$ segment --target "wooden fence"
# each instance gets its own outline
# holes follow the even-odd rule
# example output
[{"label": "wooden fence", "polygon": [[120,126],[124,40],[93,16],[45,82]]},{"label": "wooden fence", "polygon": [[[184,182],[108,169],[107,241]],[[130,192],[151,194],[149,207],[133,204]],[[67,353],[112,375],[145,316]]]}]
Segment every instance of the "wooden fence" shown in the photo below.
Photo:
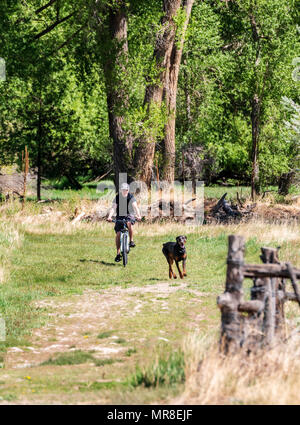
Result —
[{"label": "wooden fence", "polygon": [[[276,339],[285,337],[285,317],[284,306],[286,301],[297,301],[300,307],[300,292],[296,281],[300,278],[300,270],[295,268],[289,263],[280,262],[278,256],[278,248],[261,248],[261,259],[264,264],[256,265],[244,264],[244,258],[245,242],[242,236],[231,235],[229,238],[226,283],[225,292],[217,298],[217,304],[221,311],[221,349],[226,353],[234,353],[242,347],[248,351],[255,351],[263,346],[273,344]],[[251,289],[251,299],[247,301],[243,297],[243,282],[245,278],[253,279],[253,285]],[[293,292],[286,292],[287,279],[291,281]]]}]

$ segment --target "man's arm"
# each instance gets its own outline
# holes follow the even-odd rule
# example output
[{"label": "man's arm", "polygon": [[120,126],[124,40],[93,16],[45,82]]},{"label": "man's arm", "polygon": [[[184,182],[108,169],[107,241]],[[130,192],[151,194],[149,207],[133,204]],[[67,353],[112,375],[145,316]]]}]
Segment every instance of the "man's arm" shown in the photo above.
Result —
[{"label": "man's arm", "polygon": [[141,215],[136,201],[135,200],[132,204],[132,206],[134,210],[137,220],[141,220]]},{"label": "man's arm", "polygon": [[115,213],[116,212],[117,204],[115,203],[113,203],[111,209],[109,210],[109,214],[107,218],[108,219],[106,220],[111,222],[112,221],[112,217]]}]

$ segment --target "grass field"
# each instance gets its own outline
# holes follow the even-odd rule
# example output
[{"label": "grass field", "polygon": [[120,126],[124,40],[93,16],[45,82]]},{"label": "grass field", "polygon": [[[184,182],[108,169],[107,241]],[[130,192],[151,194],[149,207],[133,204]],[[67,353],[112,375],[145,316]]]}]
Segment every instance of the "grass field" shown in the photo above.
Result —
[{"label": "grass field", "polygon": [[[177,396],[183,391],[185,371],[183,348],[185,338],[196,331],[200,336],[209,335],[215,342],[218,338],[220,317],[215,298],[224,291],[227,238],[229,233],[244,234],[247,240],[246,260],[257,263],[261,245],[282,246],[280,257],[297,264],[297,251],[300,247],[300,228],[296,226],[257,223],[226,226],[204,226],[192,227],[180,225],[138,224],[135,229],[137,247],[131,251],[127,268],[113,262],[115,251],[112,225],[104,222],[96,225],[81,223],[75,227],[66,221],[55,223],[14,223],[10,219],[10,224],[1,226],[1,256],[5,279],[1,287],[0,309],[6,322],[7,338],[1,345],[0,359],[3,368],[0,374],[0,396],[3,403],[140,403],[159,402]],[[183,280],[169,280],[167,264],[161,252],[162,243],[174,239],[179,234],[187,234],[188,276]]]},{"label": "grass field", "polygon": [[[28,202],[23,212],[17,202],[9,202],[1,207],[0,240],[0,313],[6,324],[6,340],[0,343],[0,403],[72,404],[97,403],[127,404],[138,403],[163,403],[180,398],[184,392],[187,404],[191,399],[197,402],[235,404],[232,390],[224,397],[215,391],[210,399],[201,393],[195,396],[194,361],[195,353],[191,353],[191,346],[198,352],[198,341],[208,338],[213,348],[218,340],[220,327],[220,315],[215,298],[224,291],[228,234],[243,234],[246,239],[246,261],[258,264],[261,245],[281,246],[280,258],[299,266],[300,228],[298,224],[275,224],[258,221],[228,225],[185,226],[173,223],[135,224],[135,239],[137,246],[129,254],[129,263],[126,268],[114,262],[115,253],[113,225],[105,222],[94,224],[81,222],[74,225],[69,221],[79,200],[73,194],[70,198],[51,203],[51,212],[47,205]],[[161,251],[162,243],[173,240],[180,234],[187,235],[188,275],[185,279],[169,280],[167,263]],[[293,306],[287,312],[287,319],[297,326],[298,310]],[[245,298],[249,297],[250,280],[245,287]],[[79,206],[86,208],[88,201],[83,200]],[[245,395],[245,403],[253,400]]]},{"label": "grass field", "polygon": [[[99,182],[90,182],[82,184],[82,189],[75,191],[70,188],[66,188],[61,182],[53,180],[44,180],[42,187],[42,199],[47,200],[58,200],[56,201],[70,200],[74,199],[78,201],[83,199],[94,200],[101,199],[104,195],[107,197],[112,199],[114,195],[114,186],[112,180],[102,180]],[[238,191],[240,198],[250,198],[251,190],[250,186],[231,186],[229,187],[216,185],[204,186],[204,196],[207,198],[220,198],[227,191],[227,198],[230,199],[236,198]],[[278,188],[275,186],[267,186],[262,189],[262,193],[266,191],[276,194]],[[299,194],[299,187],[292,186],[290,190],[290,194]],[[34,200],[35,198],[35,189],[32,185],[31,190],[31,195],[27,198]]]}]

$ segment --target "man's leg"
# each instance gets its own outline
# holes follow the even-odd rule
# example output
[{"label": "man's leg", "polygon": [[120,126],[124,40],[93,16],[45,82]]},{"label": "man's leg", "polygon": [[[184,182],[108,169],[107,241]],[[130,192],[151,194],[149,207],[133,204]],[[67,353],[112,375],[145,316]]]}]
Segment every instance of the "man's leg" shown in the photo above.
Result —
[{"label": "man's leg", "polygon": [[128,231],[129,229],[130,242],[134,241],[133,240],[133,231],[131,222],[128,221],[127,223]]},{"label": "man's leg", "polygon": [[120,231],[116,233],[116,242],[117,254],[120,254],[120,236],[121,232]]},{"label": "man's leg", "polygon": [[133,241],[133,233],[132,224],[131,222],[127,222],[127,224],[129,232],[130,240],[130,245],[128,245],[132,248],[136,246],[134,242]]}]

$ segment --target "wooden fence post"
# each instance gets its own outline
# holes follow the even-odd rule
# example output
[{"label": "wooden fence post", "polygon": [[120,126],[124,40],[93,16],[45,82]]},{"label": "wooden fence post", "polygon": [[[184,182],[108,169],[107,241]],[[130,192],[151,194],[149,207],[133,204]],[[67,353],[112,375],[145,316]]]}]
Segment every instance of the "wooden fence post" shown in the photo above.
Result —
[{"label": "wooden fence post", "polygon": [[[217,298],[217,303],[221,311],[221,349],[225,354],[237,352],[240,347],[248,352],[253,352],[265,345],[272,345],[275,337],[284,338],[284,303],[289,300],[295,301],[300,305],[300,290],[296,281],[300,278],[300,270],[287,263],[280,262],[278,258],[278,249],[266,247],[261,248],[262,253],[260,257],[264,264],[258,265],[244,264],[244,237],[231,235],[229,241],[227,263],[226,289],[224,293]],[[244,301],[242,284],[244,277],[253,279],[254,285],[251,290],[251,301]],[[285,292],[285,279],[290,279],[295,292]]]},{"label": "wooden fence post", "polygon": [[247,320],[245,322],[246,327],[245,330],[245,339],[246,339],[245,343],[248,353],[252,352],[256,352],[260,347],[264,336],[262,331],[263,327],[263,314],[265,302],[265,283],[264,279],[260,278],[253,278],[253,286],[251,289],[251,302],[260,303],[261,309],[256,311],[254,314],[248,316]]},{"label": "wooden fence post", "polygon": [[243,342],[243,332],[242,325],[243,319],[241,314],[238,310],[239,304],[241,303],[243,296],[242,284],[243,280],[244,251],[245,247],[244,237],[240,236],[230,235],[229,238],[227,264],[226,289],[224,293],[217,298],[217,303],[221,311],[221,318],[222,322],[221,329],[221,348],[225,354],[235,352],[240,348]]},{"label": "wooden fence post", "polygon": [[[265,337],[265,341],[268,345],[272,344],[273,340],[275,336],[275,332],[278,330],[284,319],[284,315],[283,302],[278,300],[279,278],[268,278],[268,277],[264,279],[265,283],[265,306],[264,310],[263,331]],[[278,249],[266,247],[261,248],[262,253],[260,257],[264,264],[280,264],[278,257]]]}]

